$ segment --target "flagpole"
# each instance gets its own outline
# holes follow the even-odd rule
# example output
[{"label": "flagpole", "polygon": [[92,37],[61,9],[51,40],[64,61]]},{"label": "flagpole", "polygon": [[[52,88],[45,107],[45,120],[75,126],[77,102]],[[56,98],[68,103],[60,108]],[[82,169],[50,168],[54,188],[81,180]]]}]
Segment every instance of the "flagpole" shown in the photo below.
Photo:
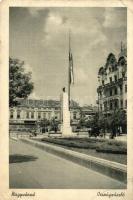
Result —
[{"label": "flagpole", "polygon": [[[69,60],[68,64],[69,62],[68,67],[68,101],[69,111],[70,109],[70,59],[68,58]],[[69,53],[68,51],[69,54],[68,54],[70,57],[70,49],[71,51],[70,42],[70,29],[69,31],[69,51],[68,49]]]}]

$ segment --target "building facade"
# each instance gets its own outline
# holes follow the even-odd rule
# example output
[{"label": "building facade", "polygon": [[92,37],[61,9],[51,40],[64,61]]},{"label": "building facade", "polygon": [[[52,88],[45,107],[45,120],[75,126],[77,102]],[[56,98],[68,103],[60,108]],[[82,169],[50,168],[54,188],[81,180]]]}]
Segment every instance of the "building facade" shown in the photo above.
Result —
[{"label": "building facade", "polygon": [[117,60],[114,54],[110,53],[107,58],[105,65],[99,69],[98,75],[98,79],[99,85],[97,89],[98,97],[98,109],[99,113],[103,113],[106,116],[111,115],[111,113],[118,109],[121,109],[126,110],[127,108],[127,51],[125,47],[121,44],[121,49]]},{"label": "building facade", "polygon": [[[60,101],[52,100],[43,100],[25,99],[19,99],[18,102],[18,106],[10,108],[10,118],[9,120],[10,130],[25,130],[35,128],[37,123],[44,119],[50,120],[54,119],[53,118],[61,123],[61,106]],[[80,117],[80,108],[78,104],[76,102],[72,101],[71,104],[71,117],[72,123],[77,123]]]},{"label": "building facade", "polygon": [[97,106],[91,106],[93,105],[88,106],[90,105],[84,105],[81,109],[81,115],[86,121],[91,120],[92,120],[94,116],[98,111]]},{"label": "building facade", "polygon": [[[37,123],[42,122],[40,121],[46,119],[50,121],[54,119],[59,122],[60,125],[61,121],[61,102],[56,100],[44,100],[24,99],[19,99],[18,106],[10,108],[10,115],[9,124],[10,130],[25,131],[30,130],[33,128],[37,127]],[[73,131],[75,131],[79,122],[82,116],[83,117],[87,119],[85,120],[91,120],[94,115],[97,111],[97,108],[92,106],[86,106],[80,107],[76,102],[71,100],[70,107],[71,125],[73,129]]]}]

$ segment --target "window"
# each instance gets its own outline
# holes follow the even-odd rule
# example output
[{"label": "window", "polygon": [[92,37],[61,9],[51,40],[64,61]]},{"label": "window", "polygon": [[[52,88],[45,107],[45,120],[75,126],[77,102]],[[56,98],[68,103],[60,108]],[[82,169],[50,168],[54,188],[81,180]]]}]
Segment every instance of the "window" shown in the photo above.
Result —
[{"label": "window", "polygon": [[58,119],[58,112],[55,112],[55,119]]},{"label": "window", "polygon": [[115,83],[117,80],[117,75],[115,75],[114,77]]},{"label": "window", "polygon": [[121,95],[123,91],[122,90],[122,85],[120,85],[120,93]]},{"label": "window", "polygon": [[102,112],[102,105],[100,105],[100,109]]},{"label": "window", "polygon": [[112,107],[112,102],[110,102],[110,110],[112,110],[113,106]]},{"label": "window", "polygon": [[29,116],[29,111],[27,111],[26,113],[26,117],[28,120]]},{"label": "window", "polygon": [[110,96],[112,96],[112,89],[110,89]]},{"label": "window", "polygon": [[33,120],[34,116],[34,112],[31,112],[31,117]]},{"label": "window", "polygon": [[10,119],[13,119],[13,111],[10,111]]},{"label": "window", "polygon": [[76,113],[73,113],[73,119],[76,119]]},{"label": "window", "polygon": [[122,72],[122,77],[125,78],[125,74],[126,73]]},{"label": "window", "polygon": [[51,114],[52,113],[48,112],[48,119],[52,118],[51,117]]},{"label": "window", "polygon": [[102,96],[102,92],[100,90],[99,94],[101,98]]},{"label": "window", "polygon": [[29,102],[30,105],[33,105],[34,101],[33,103],[33,100],[30,99]]},{"label": "window", "polygon": [[127,108],[127,100],[125,100],[125,108]]},{"label": "window", "polygon": [[121,104],[121,108],[123,108],[123,100],[121,100],[120,103]]},{"label": "window", "polygon": [[116,96],[117,94],[117,88],[115,88],[114,93]]},{"label": "window", "polygon": [[112,83],[112,77],[108,78],[110,79],[110,83]]},{"label": "window", "polygon": [[118,103],[119,102],[115,101],[115,108],[118,108]]},{"label": "window", "polygon": [[46,116],[46,112],[43,113],[43,117],[45,120]]},{"label": "window", "polygon": [[104,85],[104,80],[102,80],[102,85]]},{"label": "window", "polygon": [[17,111],[17,119],[21,118],[20,117],[20,111]]},{"label": "window", "polygon": [[38,112],[38,119],[42,118],[41,117],[41,112]]},{"label": "window", "polygon": [[107,108],[107,102],[104,102],[104,109],[106,112]]},{"label": "window", "polygon": [[125,85],[125,93],[127,93],[127,85]]}]

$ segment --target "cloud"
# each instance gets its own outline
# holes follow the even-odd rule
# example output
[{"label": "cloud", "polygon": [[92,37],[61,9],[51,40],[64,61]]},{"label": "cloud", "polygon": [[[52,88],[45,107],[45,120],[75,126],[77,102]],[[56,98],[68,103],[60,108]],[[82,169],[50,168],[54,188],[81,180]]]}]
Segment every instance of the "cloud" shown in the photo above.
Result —
[{"label": "cloud", "polygon": [[[83,46],[87,46],[86,44],[88,43],[88,49],[97,45],[100,43],[102,43],[106,42],[106,36],[103,31],[100,22],[94,17],[90,15],[89,15],[88,11],[84,12],[84,16],[81,11],[70,12],[70,10],[64,10],[64,12],[57,11],[53,9],[54,10],[50,10],[49,15],[46,20],[44,24],[44,30],[43,28],[44,33],[44,37],[43,39],[44,45],[51,45],[51,44],[56,46],[57,42],[59,43],[57,44],[63,43],[63,40],[67,40],[69,30],[71,30],[71,34],[73,39],[73,43],[75,40],[75,49]],[[84,54],[84,52],[81,53]]]},{"label": "cloud", "polygon": [[63,31],[64,27],[65,28],[62,22],[63,22],[63,20],[61,16],[56,14],[50,13],[47,19],[47,21],[45,25],[44,29],[46,33],[49,33],[49,35],[58,34],[56,33],[61,34],[59,31],[59,30],[62,31]]},{"label": "cloud", "polygon": [[28,7],[27,10],[28,8],[29,13],[32,17],[36,17],[35,18],[39,16],[39,12],[42,11],[44,11],[44,8],[40,7],[41,8],[37,7],[39,8],[34,7],[36,8],[32,7]]},{"label": "cloud", "polygon": [[31,93],[28,98],[31,99],[40,99],[40,95],[38,96],[35,91]]},{"label": "cloud", "polygon": [[74,84],[79,85],[86,85],[86,82],[87,84],[89,77],[87,72],[86,74],[86,70],[82,68],[78,68],[74,71],[76,71],[75,74],[75,81],[76,83]]},{"label": "cloud", "polygon": [[32,75],[35,87],[32,96],[34,98],[44,98],[51,97],[49,98],[59,97],[62,87],[67,86],[68,64],[68,33],[71,28],[71,46],[74,64],[75,84],[71,90],[72,94],[72,98],[76,98],[80,102],[92,103],[96,101],[97,76],[98,68],[103,65],[108,54],[109,53],[119,50],[119,44],[122,39],[126,37],[126,8],[66,8],[68,7],[58,8],[52,7],[50,8],[29,8],[27,13],[27,8],[17,8],[12,10],[13,19],[12,24],[12,43],[14,47],[12,51],[14,51],[13,55],[16,57],[22,56],[26,62],[30,64],[27,68],[27,71],[32,71]]},{"label": "cloud", "polygon": [[103,24],[104,27],[109,28],[119,28],[125,26],[126,26],[126,8],[106,8],[105,11],[105,18]]},{"label": "cloud", "polygon": [[67,24],[67,18],[56,13],[52,12],[50,12],[45,24],[44,25],[43,32],[44,30],[44,43],[45,45],[50,43],[54,45],[54,44],[58,42],[56,41],[61,42],[60,38],[61,38],[68,33],[69,26]]}]

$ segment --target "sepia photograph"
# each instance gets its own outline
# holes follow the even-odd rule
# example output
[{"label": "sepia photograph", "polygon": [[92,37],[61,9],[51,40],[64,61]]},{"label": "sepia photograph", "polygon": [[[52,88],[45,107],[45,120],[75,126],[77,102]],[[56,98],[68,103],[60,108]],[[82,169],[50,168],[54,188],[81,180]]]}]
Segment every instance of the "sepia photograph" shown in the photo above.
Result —
[{"label": "sepia photograph", "polygon": [[127,7],[10,7],[9,10],[9,189],[16,189],[127,189],[127,183],[127,86]]}]

